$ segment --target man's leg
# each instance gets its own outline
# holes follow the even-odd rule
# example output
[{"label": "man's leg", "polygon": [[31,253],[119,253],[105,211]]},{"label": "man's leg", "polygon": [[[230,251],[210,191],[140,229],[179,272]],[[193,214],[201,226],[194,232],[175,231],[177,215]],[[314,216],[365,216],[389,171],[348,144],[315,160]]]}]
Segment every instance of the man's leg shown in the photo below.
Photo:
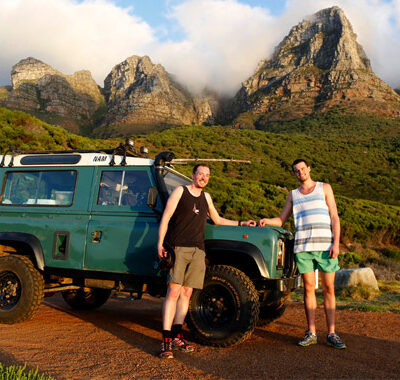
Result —
[{"label": "man's leg", "polygon": [[316,334],[315,315],[317,304],[315,292],[315,271],[303,274],[304,290],[304,302],[305,312],[307,320],[308,325],[308,329],[311,333]]},{"label": "man's leg", "polygon": [[162,310],[163,332],[163,337],[159,357],[168,359],[173,358],[172,347],[172,342],[173,338],[171,332],[172,323],[174,319],[176,312],[177,307],[177,303],[180,293],[182,286],[171,282],[168,286],[167,293],[164,301]]},{"label": "man's leg", "polygon": [[335,322],[336,304],[335,291],[334,286],[335,272],[329,273],[321,272],[321,279],[323,291],[324,301],[324,306],[325,312],[328,331],[328,334],[332,334],[335,333]]},{"label": "man's leg", "polygon": [[171,283],[168,286],[167,293],[164,301],[162,310],[163,330],[170,330],[176,314],[177,312],[177,306],[179,297],[181,293],[182,285]]},{"label": "man's leg", "polygon": [[187,352],[194,352],[194,346],[187,343],[184,339],[182,331],[182,326],[188,311],[189,304],[193,289],[189,287],[183,286],[180,291],[180,295],[177,302],[176,312],[172,327],[172,335],[173,339],[172,343],[173,347],[178,348],[182,351]]},{"label": "man's leg", "polygon": [[335,332],[335,326],[336,304],[335,291],[334,286],[335,272],[328,273],[324,272],[321,272],[321,276],[324,298],[324,306],[325,312],[328,331],[327,344],[335,348],[340,349],[345,349],[346,345],[341,339]]},{"label": "man's leg", "polygon": [[185,319],[186,315],[187,314],[191,296],[193,291],[193,289],[185,286],[182,286],[180,290],[179,298],[178,298],[176,306],[176,311],[175,316],[173,322],[173,324],[180,324],[182,325]]}]

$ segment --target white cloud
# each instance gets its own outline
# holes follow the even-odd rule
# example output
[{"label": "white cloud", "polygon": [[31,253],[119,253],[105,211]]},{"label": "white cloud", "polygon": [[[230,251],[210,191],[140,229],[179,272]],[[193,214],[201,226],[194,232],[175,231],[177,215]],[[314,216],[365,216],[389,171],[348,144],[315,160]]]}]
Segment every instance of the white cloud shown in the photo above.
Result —
[{"label": "white cloud", "polygon": [[183,81],[190,84],[191,88],[198,91],[207,86],[225,92],[231,93],[239,87],[241,81],[245,80],[254,70],[259,60],[263,58],[270,53],[277,36],[273,26],[276,22],[266,9],[250,7],[233,0],[190,0],[172,8],[170,17],[178,23],[185,33],[186,37],[183,42],[167,42],[158,49],[157,56],[167,69],[175,73]]},{"label": "white cloud", "polygon": [[251,75],[260,59],[267,58],[276,46],[292,27],[308,16],[321,9],[337,5],[344,10],[368,55],[375,72],[392,86],[400,88],[400,76],[397,68],[400,52],[400,0],[335,0],[286,0],[284,13],[274,17],[267,7],[269,2],[265,1],[265,7],[254,7],[244,4],[245,0],[183,0],[179,1],[163,0],[169,9],[170,27],[163,30],[172,31],[175,36],[180,29],[184,35],[180,41],[160,41],[156,37],[160,27],[151,28],[146,22],[136,15],[134,7],[130,9],[118,7],[113,0],[6,0],[0,0],[0,84],[7,84],[11,67],[21,59],[32,55],[66,74],[87,68],[100,85],[113,66],[132,55],[149,55],[153,62],[162,64],[165,68],[193,90],[198,91],[207,86],[222,93],[232,93],[239,88],[241,82]]},{"label": "white cloud", "polygon": [[0,80],[3,84],[8,78],[12,66],[20,60],[28,56],[32,56],[67,74],[83,69],[89,69],[98,83],[102,84],[105,77],[113,66],[133,54],[143,54],[147,48],[155,42],[151,28],[146,23],[130,14],[127,9],[122,9],[117,7],[109,1],[103,0],[89,0],[79,3],[73,0],[0,0]]}]

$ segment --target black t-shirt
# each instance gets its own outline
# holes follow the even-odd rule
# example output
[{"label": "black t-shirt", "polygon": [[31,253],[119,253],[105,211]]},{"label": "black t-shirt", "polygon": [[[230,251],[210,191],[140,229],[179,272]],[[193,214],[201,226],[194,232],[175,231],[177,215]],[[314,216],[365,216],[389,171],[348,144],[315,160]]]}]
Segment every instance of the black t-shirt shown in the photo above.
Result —
[{"label": "black t-shirt", "polygon": [[203,191],[201,192],[200,196],[196,197],[191,194],[186,186],[183,186],[183,193],[179,201],[175,211],[169,223],[166,241],[173,246],[193,247],[197,247],[204,250],[205,229],[208,212],[208,204]]}]

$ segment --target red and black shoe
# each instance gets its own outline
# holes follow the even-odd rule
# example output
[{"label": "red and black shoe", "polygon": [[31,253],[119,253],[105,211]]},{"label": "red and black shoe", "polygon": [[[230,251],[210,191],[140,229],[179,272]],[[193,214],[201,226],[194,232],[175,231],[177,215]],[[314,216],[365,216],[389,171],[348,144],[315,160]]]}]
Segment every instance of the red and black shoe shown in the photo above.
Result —
[{"label": "red and black shoe", "polygon": [[189,344],[183,339],[183,335],[182,334],[178,334],[172,341],[172,346],[173,348],[177,348],[182,351],[187,352],[192,352],[195,350],[194,346]]},{"label": "red and black shoe", "polygon": [[172,338],[164,338],[161,343],[161,349],[159,355],[160,358],[166,359],[170,359],[174,358],[172,350]]}]

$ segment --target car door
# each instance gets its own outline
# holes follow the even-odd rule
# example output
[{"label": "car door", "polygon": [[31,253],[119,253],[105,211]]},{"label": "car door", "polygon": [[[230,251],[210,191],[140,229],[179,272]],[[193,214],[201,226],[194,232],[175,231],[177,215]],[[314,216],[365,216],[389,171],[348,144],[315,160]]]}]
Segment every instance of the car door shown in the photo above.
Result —
[{"label": "car door", "polygon": [[27,238],[34,238],[44,255],[43,259],[45,267],[52,267],[74,269],[82,269],[89,215],[87,211],[88,205],[87,199],[79,195],[90,193],[93,176],[93,169],[89,167],[72,167],[50,168],[36,167],[38,168],[13,168],[6,173],[0,205],[3,218],[7,218],[8,223],[3,225],[1,233],[11,231],[18,234],[22,234]]},{"label": "car door", "polygon": [[95,190],[97,194],[94,194],[88,230],[84,268],[94,270],[130,273],[137,275],[154,275],[158,269],[157,248],[158,229],[160,216],[147,206],[147,197],[149,188],[155,185],[150,167],[99,167],[96,182]]}]

